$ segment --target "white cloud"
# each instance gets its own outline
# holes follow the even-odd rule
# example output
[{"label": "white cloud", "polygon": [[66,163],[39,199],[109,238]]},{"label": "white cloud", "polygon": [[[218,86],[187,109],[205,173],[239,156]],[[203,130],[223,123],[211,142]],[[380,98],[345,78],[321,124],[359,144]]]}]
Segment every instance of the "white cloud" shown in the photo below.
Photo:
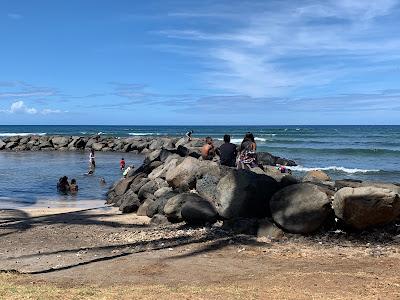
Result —
[{"label": "white cloud", "polygon": [[29,108],[25,105],[23,101],[17,101],[13,103],[12,102],[9,112],[13,114],[25,113],[28,114],[35,114],[38,112],[37,109],[33,108]]},{"label": "white cloud", "polygon": [[20,101],[13,102],[10,107],[9,109],[0,109],[0,112],[4,113],[15,114],[27,114],[31,115],[42,114],[42,115],[57,114],[64,112],[58,109],[49,109],[47,108],[40,110],[36,108],[32,107],[28,107],[23,101],[19,100]]}]

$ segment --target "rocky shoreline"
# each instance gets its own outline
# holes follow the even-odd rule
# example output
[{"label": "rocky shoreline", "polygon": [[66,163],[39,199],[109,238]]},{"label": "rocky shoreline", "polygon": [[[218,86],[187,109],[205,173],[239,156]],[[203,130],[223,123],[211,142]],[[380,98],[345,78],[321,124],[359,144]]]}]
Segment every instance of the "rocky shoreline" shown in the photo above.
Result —
[{"label": "rocky shoreline", "polygon": [[[327,230],[362,230],[394,223],[395,233],[400,234],[395,222],[400,221],[400,186],[395,184],[354,180],[340,180],[332,181],[323,171],[311,171],[301,179],[275,169],[275,165],[296,166],[294,161],[263,152],[258,153],[258,158],[263,167],[249,170],[238,170],[220,165],[217,158],[213,161],[203,161],[200,156],[200,149],[204,142],[201,138],[188,142],[186,138],[168,137],[141,137],[125,138],[100,136],[14,136],[0,139],[0,151],[85,151],[91,149],[102,151],[130,152],[144,155],[144,163],[114,184],[108,193],[107,203],[118,207],[124,213],[135,213],[150,217],[155,224],[183,222],[196,225],[223,221],[225,228],[240,233],[248,233],[260,236],[279,236],[286,232],[304,234]],[[216,146],[223,142],[216,141]]]},{"label": "rocky shoreline", "polygon": [[[222,166],[217,161],[204,161],[197,152],[202,140],[187,142],[183,139],[175,143],[175,148],[166,148],[160,142],[154,141],[146,155],[144,164],[116,183],[109,191],[107,203],[118,207],[124,214],[133,212],[152,218],[152,224],[184,222],[195,225],[204,224],[211,224],[219,220],[224,222],[224,228],[239,233],[246,233],[269,237],[279,236],[286,232],[302,234],[308,234],[320,231],[345,230],[354,230],[359,231],[385,225],[392,224],[393,234],[400,234],[396,221],[400,221],[400,185],[376,182],[364,182],[357,180],[340,180],[332,181],[323,171],[311,171],[302,178],[298,178],[286,173],[282,173],[274,166],[276,162],[268,158],[270,154],[266,153],[260,154],[260,161],[263,165],[263,169],[258,167],[250,170],[240,170]],[[295,164],[295,162],[282,159],[283,165]]]}]

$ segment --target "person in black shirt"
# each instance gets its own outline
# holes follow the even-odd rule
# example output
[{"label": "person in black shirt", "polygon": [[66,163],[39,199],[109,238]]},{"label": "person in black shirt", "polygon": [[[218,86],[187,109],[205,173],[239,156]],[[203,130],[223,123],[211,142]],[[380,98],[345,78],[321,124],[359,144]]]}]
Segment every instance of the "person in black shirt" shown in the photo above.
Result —
[{"label": "person in black shirt", "polygon": [[237,148],[235,144],[230,143],[230,135],[224,135],[224,144],[219,147],[220,162],[222,166],[223,165],[231,167],[235,167],[236,165]]}]

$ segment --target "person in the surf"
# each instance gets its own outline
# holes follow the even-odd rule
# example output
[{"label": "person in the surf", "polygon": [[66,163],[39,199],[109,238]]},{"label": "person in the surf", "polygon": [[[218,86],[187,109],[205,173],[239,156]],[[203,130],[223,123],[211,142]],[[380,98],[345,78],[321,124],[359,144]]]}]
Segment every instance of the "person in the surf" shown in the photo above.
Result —
[{"label": "person in the surf", "polygon": [[122,172],[125,168],[125,162],[124,158],[121,158],[120,163],[120,169]]},{"label": "person in the surf", "polygon": [[77,193],[78,189],[79,189],[77,184],[76,179],[71,179],[71,184],[70,182],[69,189],[70,193],[74,194]]},{"label": "person in the surf", "polygon": [[70,186],[68,181],[68,177],[67,176],[63,176],[59,181],[57,185],[57,188],[59,192],[65,194],[70,190]]},{"label": "person in the surf", "polygon": [[89,159],[90,167],[94,169],[96,167],[95,158],[95,153],[94,149],[91,149],[89,156]]}]

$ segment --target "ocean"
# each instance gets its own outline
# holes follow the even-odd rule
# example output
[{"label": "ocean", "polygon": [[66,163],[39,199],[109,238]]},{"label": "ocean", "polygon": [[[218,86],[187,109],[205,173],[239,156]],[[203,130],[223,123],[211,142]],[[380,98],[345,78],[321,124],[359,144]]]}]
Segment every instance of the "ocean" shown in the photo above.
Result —
[{"label": "ocean", "polygon": [[[256,138],[258,151],[264,151],[296,161],[299,166],[291,168],[298,177],[310,170],[322,169],[334,179],[346,178],[400,183],[400,126],[258,126],[135,126],[131,125],[119,126],[52,126],[25,126],[1,125],[0,130],[0,138],[13,135],[92,135],[97,134],[122,137],[137,136],[183,136],[189,129],[194,131],[193,137],[203,137],[210,136],[215,139],[222,139],[224,134],[230,134],[233,142],[239,144],[246,132],[251,131]],[[56,194],[54,187],[60,175],[76,176],[82,187],[76,199],[105,198],[106,187],[99,188],[97,181],[101,175],[110,183],[119,177],[118,163],[121,153],[101,153],[102,159],[101,167],[93,178],[87,178],[82,175],[87,167],[87,153],[63,153],[59,152],[47,153],[8,153],[0,150],[0,202],[7,198],[18,198],[29,203],[35,199],[58,197],[64,197]],[[124,155],[135,164],[140,164],[142,158],[129,153]],[[9,182],[15,182],[11,188]]]}]

